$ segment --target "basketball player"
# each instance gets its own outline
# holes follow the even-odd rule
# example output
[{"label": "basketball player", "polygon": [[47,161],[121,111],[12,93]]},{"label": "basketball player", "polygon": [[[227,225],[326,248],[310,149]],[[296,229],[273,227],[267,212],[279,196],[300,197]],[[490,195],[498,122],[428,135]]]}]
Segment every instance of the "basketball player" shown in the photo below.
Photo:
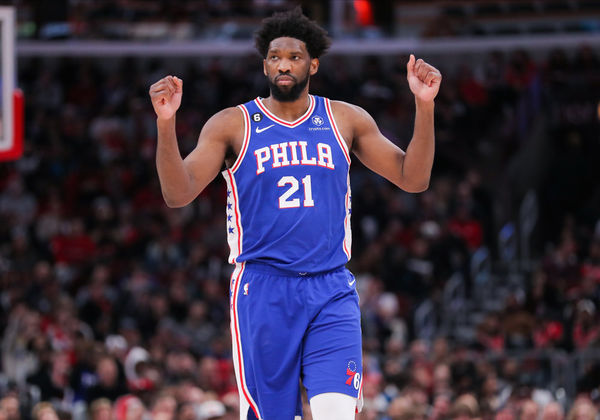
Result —
[{"label": "basketball player", "polygon": [[156,160],[163,195],[168,207],[186,206],[221,172],[227,183],[227,235],[231,253],[228,261],[236,265],[231,280],[231,325],[234,364],[240,396],[240,419],[291,420],[301,417],[300,380],[306,388],[313,418],[317,420],[351,420],[361,402],[362,370],[360,316],[354,276],[344,266],[350,258],[351,240],[350,228],[351,198],[349,175],[351,153],[372,170],[409,192],[419,192],[428,188],[434,153],[434,99],[441,83],[441,74],[437,69],[411,55],[407,65],[409,87],[415,96],[416,112],[413,137],[405,153],[384,137],[369,114],[359,107],[309,94],[309,80],[318,70],[320,57],[330,45],[326,32],[296,9],[264,20],[256,35],[256,46],[263,58],[263,68],[270,87],[270,96],[220,111],[208,120],[201,131],[196,148],[183,160],[179,154],[175,127],[175,114],[181,103],[183,80],[169,75],[151,86],[150,94],[157,117],[158,139]]}]

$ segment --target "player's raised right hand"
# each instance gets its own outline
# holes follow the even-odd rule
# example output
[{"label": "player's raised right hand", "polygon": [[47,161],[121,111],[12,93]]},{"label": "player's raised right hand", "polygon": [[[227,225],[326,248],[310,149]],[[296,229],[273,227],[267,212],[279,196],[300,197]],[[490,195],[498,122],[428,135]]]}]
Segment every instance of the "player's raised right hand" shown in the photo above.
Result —
[{"label": "player's raised right hand", "polygon": [[149,92],[153,107],[159,119],[169,119],[173,117],[180,106],[182,97],[182,93],[183,81],[175,76],[166,76],[155,83],[151,86]]}]

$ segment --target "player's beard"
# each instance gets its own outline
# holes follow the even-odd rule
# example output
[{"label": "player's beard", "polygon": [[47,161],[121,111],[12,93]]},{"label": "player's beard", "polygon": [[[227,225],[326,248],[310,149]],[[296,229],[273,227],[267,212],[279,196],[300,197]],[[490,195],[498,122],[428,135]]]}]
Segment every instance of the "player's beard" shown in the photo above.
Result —
[{"label": "player's beard", "polygon": [[[277,100],[281,102],[292,102],[298,99],[300,95],[309,82],[310,74],[310,70],[306,75],[304,79],[298,81],[287,90],[281,89],[276,83],[272,82],[270,78],[267,78],[271,94]],[[288,75],[292,77],[294,76]]]}]

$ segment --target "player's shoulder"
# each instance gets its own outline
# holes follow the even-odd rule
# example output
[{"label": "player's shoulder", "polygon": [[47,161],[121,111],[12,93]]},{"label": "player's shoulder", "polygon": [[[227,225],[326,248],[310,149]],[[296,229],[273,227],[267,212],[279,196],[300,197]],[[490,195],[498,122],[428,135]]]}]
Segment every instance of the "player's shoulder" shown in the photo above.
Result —
[{"label": "player's shoulder", "polygon": [[244,119],[242,111],[237,107],[228,107],[219,111],[210,117],[206,122],[205,127],[210,129],[213,128],[225,132],[234,132],[244,128]]},{"label": "player's shoulder", "polygon": [[200,140],[205,140],[210,139],[210,141],[221,142],[230,145],[240,142],[244,135],[244,118],[241,110],[235,107],[228,107],[212,115],[203,125],[200,135]]},{"label": "player's shoulder", "polygon": [[209,119],[218,122],[225,122],[232,123],[239,122],[243,123],[243,113],[239,107],[233,106],[235,107],[228,107],[221,110],[216,113]]},{"label": "player's shoulder", "polygon": [[367,111],[361,107],[344,101],[334,100],[330,100],[332,111],[336,120],[337,121],[351,123],[356,123],[366,119],[366,120],[370,120],[371,118]]}]

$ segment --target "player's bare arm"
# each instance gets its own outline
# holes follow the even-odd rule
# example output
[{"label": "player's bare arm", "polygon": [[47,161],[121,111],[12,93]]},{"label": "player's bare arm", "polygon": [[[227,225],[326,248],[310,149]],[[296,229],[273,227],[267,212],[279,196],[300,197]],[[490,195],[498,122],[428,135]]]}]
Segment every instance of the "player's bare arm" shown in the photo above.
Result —
[{"label": "player's bare arm", "polygon": [[407,67],[407,77],[410,89],[415,96],[416,109],[413,136],[405,152],[394,144],[381,133],[374,120],[366,111],[359,107],[338,101],[332,102],[335,117],[340,123],[342,135],[349,143],[350,148],[361,161],[366,166],[404,190],[410,192],[421,192],[428,188],[432,168],[435,147],[434,142],[434,99],[438,92],[441,81],[441,75],[439,71],[421,59],[417,60],[411,54]]},{"label": "player's bare arm", "polygon": [[202,129],[195,149],[183,160],[179,151],[175,127],[175,116],[181,102],[183,84],[182,80],[172,76],[168,76],[151,85],[150,92],[153,106],[157,115],[157,125],[158,137],[156,162],[162,193],[166,204],[170,207],[182,207],[194,200],[202,191],[219,173],[229,147],[233,150],[236,155],[239,151],[243,129],[243,119],[241,111],[235,108],[228,108],[216,114],[208,120]]}]

